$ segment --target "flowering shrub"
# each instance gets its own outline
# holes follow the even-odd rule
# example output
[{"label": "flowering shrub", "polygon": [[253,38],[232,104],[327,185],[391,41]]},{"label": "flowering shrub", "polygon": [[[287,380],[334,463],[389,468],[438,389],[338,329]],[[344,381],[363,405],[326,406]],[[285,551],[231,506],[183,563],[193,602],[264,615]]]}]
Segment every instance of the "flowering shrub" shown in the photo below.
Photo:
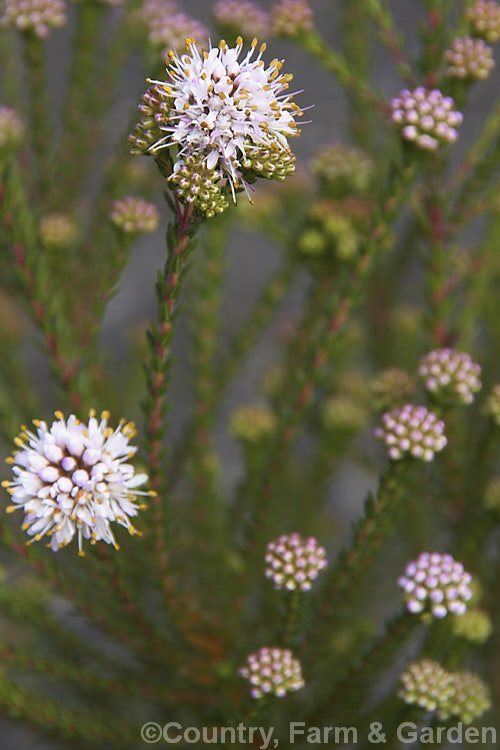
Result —
[{"label": "flowering shrub", "polygon": [[[0,441],[3,452],[0,590],[0,715],[10,719],[1,748],[46,740],[77,750],[135,750],[157,740],[164,724],[235,731],[256,728],[288,747],[288,724],[354,726],[361,732],[378,721],[395,749],[397,722],[498,725],[500,700],[497,573],[500,500],[499,240],[500,236],[500,113],[498,55],[500,3],[414,0],[406,29],[398,27],[402,4],[375,0],[214,0],[196,4],[162,0],[5,0],[0,13],[0,342]],[[384,60],[392,76],[377,77]]]}]

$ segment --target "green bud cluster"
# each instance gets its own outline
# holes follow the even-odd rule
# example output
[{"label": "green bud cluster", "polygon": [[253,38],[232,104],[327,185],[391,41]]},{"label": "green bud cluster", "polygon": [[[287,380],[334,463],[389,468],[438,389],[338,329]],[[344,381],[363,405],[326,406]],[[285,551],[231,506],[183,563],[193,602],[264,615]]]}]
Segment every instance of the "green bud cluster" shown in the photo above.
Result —
[{"label": "green bud cluster", "polygon": [[340,395],[328,398],[324,403],[322,417],[324,426],[327,430],[357,433],[366,426],[368,419],[367,411],[359,401],[349,396]]},{"label": "green bud cluster", "polygon": [[359,236],[351,216],[340,213],[340,207],[337,203],[326,200],[314,206],[309,215],[307,225],[298,240],[298,249],[302,257],[322,257],[343,262],[350,261],[355,258],[359,245]]},{"label": "green bud cluster", "polygon": [[[290,149],[284,149],[274,148],[264,149],[249,145],[246,149],[246,157],[242,162],[243,167],[258,176],[283,181],[288,176],[295,172],[295,166],[296,158]],[[249,175],[250,182],[252,180],[253,175]]]},{"label": "green bud cluster", "polygon": [[455,717],[467,725],[479,717],[491,707],[491,698],[488,686],[474,673],[467,671],[462,672],[452,673],[453,683],[453,691],[450,697],[439,713],[439,718],[446,719]]},{"label": "green bud cluster", "polygon": [[234,410],[230,417],[230,431],[233,436],[243,442],[255,444],[269,437],[275,429],[276,421],[273,412],[265,406],[256,404],[240,407]]},{"label": "green bud cluster", "polygon": [[449,672],[437,662],[428,659],[424,659],[411,665],[401,676],[402,686],[398,694],[407,704],[418,706],[428,711],[436,711],[439,719],[443,720],[455,718],[468,725],[491,707],[490,691],[483,681],[476,675],[468,671],[454,672]]},{"label": "green bud cluster", "polygon": [[348,195],[359,195],[367,192],[372,182],[374,167],[372,160],[361,150],[350,145],[333,143],[322,146],[315,154],[311,166],[322,187],[323,192],[330,198],[342,198]]},{"label": "green bud cluster", "polygon": [[137,107],[142,116],[127,139],[131,145],[131,154],[146,154],[155,143],[162,138],[164,134],[161,130],[161,126],[167,123],[169,114],[172,104],[171,98],[163,86],[155,84],[148,88],[142,97],[141,102]]},{"label": "green bud cluster", "polygon": [[193,204],[195,210],[205,217],[210,218],[222,213],[229,205],[227,194],[218,174],[213,170],[208,169],[192,157],[187,156],[180,164],[178,168],[168,179],[172,187],[183,202]]},{"label": "green bud cluster", "polygon": [[385,411],[402,405],[411,399],[415,391],[415,382],[411,376],[405,371],[399,368],[391,367],[380,372],[370,384],[370,389],[372,393],[374,405],[377,410]]},{"label": "green bud cluster", "polygon": [[48,214],[41,219],[39,231],[41,239],[46,248],[60,249],[68,247],[75,241],[77,234],[77,228],[72,218],[66,214],[55,213]]},{"label": "green bud cluster", "polygon": [[485,643],[493,632],[493,623],[488,613],[477,608],[469,609],[460,617],[453,619],[452,626],[454,635],[460,637],[477,644],[481,644]]}]

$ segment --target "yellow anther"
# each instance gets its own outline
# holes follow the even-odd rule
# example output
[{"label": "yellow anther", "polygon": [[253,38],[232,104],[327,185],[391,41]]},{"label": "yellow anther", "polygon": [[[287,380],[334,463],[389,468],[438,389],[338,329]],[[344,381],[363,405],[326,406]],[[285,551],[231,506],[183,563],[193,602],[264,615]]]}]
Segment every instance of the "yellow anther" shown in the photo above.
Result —
[{"label": "yellow anther", "polygon": [[57,419],[64,419],[64,415],[62,411],[58,410],[57,409],[54,413]]},{"label": "yellow anther", "polygon": [[80,557],[84,557],[85,556],[85,552],[83,550],[79,550],[78,554]]},{"label": "yellow anther", "polygon": [[107,410],[105,410],[101,412],[101,419],[106,420],[108,420],[110,417],[110,412]]},{"label": "yellow anther", "polygon": [[88,414],[89,418],[91,418],[95,417],[96,413],[96,410],[94,408],[90,408],[92,409],[89,409]]},{"label": "yellow anther", "polygon": [[15,459],[11,456],[10,456],[6,458],[5,461],[8,465],[11,465],[15,463]]},{"label": "yellow anther", "polygon": [[151,497],[157,497],[157,492],[153,490],[149,490],[151,491],[148,491],[148,495]]},{"label": "yellow anther", "polygon": [[258,39],[254,37],[251,43],[251,47],[254,48],[256,47],[258,43]]},{"label": "yellow anther", "polygon": [[40,427],[41,423],[42,422],[38,419],[33,419],[32,422],[35,427]]},{"label": "yellow anther", "polygon": [[222,100],[224,100],[226,98],[226,94],[224,92],[220,92],[219,94],[219,98]]},{"label": "yellow anther", "polygon": [[10,481],[8,480],[3,480],[1,484],[2,487],[6,488],[10,486]]},{"label": "yellow anther", "polygon": [[259,52],[262,53],[267,49],[267,45],[266,43],[262,43],[259,49]]},{"label": "yellow anther", "polygon": [[147,510],[148,507],[147,504],[143,503],[138,506],[140,510],[144,511]]},{"label": "yellow anther", "polygon": [[6,513],[11,514],[9,513],[13,513],[16,509],[16,506],[12,505],[10,505],[6,507]]},{"label": "yellow anther", "polygon": [[19,447],[24,447],[24,443],[20,436],[16,436],[14,439],[14,443]]},{"label": "yellow anther", "polygon": [[236,39],[236,45],[238,46],[242,46],[243,42],[243,38],[240,36],[239,35]]}]

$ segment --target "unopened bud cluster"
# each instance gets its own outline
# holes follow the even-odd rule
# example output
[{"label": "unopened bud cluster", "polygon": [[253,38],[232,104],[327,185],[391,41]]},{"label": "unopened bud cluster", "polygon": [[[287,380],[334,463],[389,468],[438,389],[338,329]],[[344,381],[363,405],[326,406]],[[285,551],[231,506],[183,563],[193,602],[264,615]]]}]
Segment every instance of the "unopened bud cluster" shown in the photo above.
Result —
[{"label": "unopened bud cluster", "polygon": [[263,647],[257,652],[248,656],[246,665],[239,669],[239,674],[250,682],[252,698],[261,698],[267,694],[283,697],[286,693],[298,690],[304,686],[300,662],[294,657],[289,649]]},{"label": "unopened bud cluster", "polygon": [[185,203],[190,204],[209,219],[221,213],[230,205],[225,193],[221,188],[219,176],[212,170],[208,169],[193,157],[188,156],[181,162],[177,162],[175,171],[168,179],[174,188],[177,194]]},{"label": "unopened bud cluster", "polygon": [[481,373],[481,368],[479,364],[473,362],[469,354],[446,348],[432,351],[422,358],[417,372],[424,381],[427,390],[437,399],[447,403],[470,404],[474,399],[474,394],[480,390],[481,384],[479,377]]},{"label": "unopened bud cluster", "polygon": [[217,0],[213,9],[214,18],[223,33],[228,31],[234,35],[241,35],[245,38],[250,40],[255,37],[260,38],[265,38],[269,32],[269,16],[260,5],[250,0]]},{"label": "unopened bud cluster", "polygon": [[429,712],[434,712],[446,704],[453,692],[453,679],[451,674],[437,662],[429,659],[423,659],[412,664],[408,668],[401,676],[402,686],[398,694],[407,704],[417,706]]},{"label": "unopened bud cluster", "polygon": [[412,377],[405,371],[396,367],[392,367],[382,371],[374,378],[370,385],[372,395],[375,408],[381,410],[395,408],[404,403],[412,396],[415,390],[415,383]]},{"label": "unopened bud cluster", "polygon": [[40,231],[40,237],[44,246],[48,248],[59,249],[67,248],[75,241],[77,233],[77,228],[72,218],[65,214],[56,213],[46,215],[41,219],[39,231]]},{"label": "unopened bud cluster", "polygon": [[299,237],[297,244],[298,249],[303,259],[313,259],[317,257],[322,259],[343,262],[350,261],[356,257],[360,244],[360,237],[354,222],[345,206],[341,202],[329,200],[321,200],[314,205],[309,213],[307,226]]},{"label": "unopened bud cluster", "polygon": [[265,559],[266,564],[265,575],[272,580],[275,588],[291,591],[298,589],[308,591],[320,573],[327,565],[326,550],[312,537],[304,538],[297,533],[283,535],[268,544]]},{"label": "unopened bud cluster", "polygon": [[288,148],[284,149],[279,148],[273,144],[273,147],[267,148],[249,146],[245,153],[245,157],[241,162],[243,168],[261,177],[283,181],[288,176],[294,174],[296,158],[292,151]]},{"label": "unopened bud cluster", "polygon": [[438,662],[427,659],[423,659],[418,662],[411,664],[401,677],[402,686],[398,695],[409,705],[416,705],[430,712],[436,712],[439,719],[444,720],[454,718],[468,725],[491,707],[490,691],[483,681],[476,675],[468,671],[450,672],[443,668]]},{"label": "unopened bud cluster", "polygon": [[281,0],[271,8],[271,30],[274,35],[285,37],[294,37],[312,30],[314,26],[313,21],[313,12],[306,0]]},{"label": "unopened bud cluster", "polygon": [[141,118],[128,138],[131,145],[131,154],[144,154],[161,138],[162,132],[160,128],[167,123],[169,114],[172,104],[172,98],[161,84],[154,84],[148,88],[142,97],[138,109],[141,115]]},{"label": "unopened bud cluster", "polygon": [[346,395],[339,395],[328,398],[323,405],[322,416],[323,424],[327,430],[354,433],[358,432],[366,426],[368,418],[367,411],[362,403],[352,396]]},{"label": "unopened bud cluster", "polygon": [[318,178],[325,192],[332,197],[343,197],[351,193],[359,194],[364,193],[369,187],[373,178],[374,166],[372,160],[361,150],[349,145],[333,143],[325,145],[318,150],[312,162],[312,170]]},{"label": "unopened bud cluster", "polygon": [[236,438],[244,442],[252,444],[258,443],[267,438],[272,434],[275,428],[276,421],[273,412],[265,406],[257,404],[239,407],[232,412],[230,419],[230,433]]},{"label": "unopened bud cluster", "polygon": [[447,445],[447,440],[444,434],[445,423],[433,413],[429,411],[423,406],[413,406],[407,404],[401,408],[397,408],[383,414],[382,419],[382,426],[375,430],[376,437],[384,441],[388,449],[388,455],[393,460],[400,460],[407,456],[426,461],[433,460],[435,453],[439,452]]},{"label": "unopened bud cluster", "polygon": [[423,552],[416,561],[410,561],[406,567],[404,576],[399,578],[398,583],[404,593],[408,611],[414,614],[429,613],[434,617],[440,619],[448,614],[463,615],[467,609],[467,604],[473,595],[470,585],[472,580],[471,575],[464,570],[464,566],[448,554],[431,553]]},{"label": "unopened bud cluster", "polygon": [[439,717],[443,719],[453,718],[457,718],[466,724],[469,724],[486,712],[491,706],[491,695],[488,687],[479,676],[469,671],[463,671],[452,673],[452,679],[453,691],[451,695],[439,712]]},{"label": "unopened bud cluster", "polygon": [[458,128],[462,122],[463,115],[454,108],[454,102],[452,98],[444,95],[437,89],[429,90],[418,86],[414,91],[403,90],[398,97],[391,101],[391,121],[400,128],[403,138],[424,150],[436,150],[440,145],[456,141],[458,137]]},{"label": "unopened bud cluster", "polygon": [[471,23],[475,33],[490,43],[494,43],[500,40],[500,5],[494,0],[478,0],[475,4],[468,8],[466,12],[467,17]]},{"label": "unopened bud cluster", "polygon": [[485,643],[493,632],[493,623],[488,613],[482,610],[475,608],[470,608],[461,617],[457,618],[453,621],[453,635],[464,638],[469,641],[479,644]]},{"label": "unopened bud cluster", "polygon": [[445,51],[445,58],[448,64],[446,71],[449,76],[462,79],[469,78],[486,79],[495,66],[492,48],[486,44],[483,39],[473,39],[469,37],[454,39],[452,43],[451,48]]},{"label": "unopened bud cluster", "polygon": [[153,232],[158,228],[159,222],[159,214],[156,206],[136,197],[129,196],[123,199],[114,201],[111,213],[111,219],[114,224],[126,234],[133,234]]},{"label": "unopened bud cluster", "polygon": [[209,31],[202,23],[183,12],[177,12],[175,13],[168,13],[151,19],[148,25],[149,29],[148,40],[152,47],[158,51],[162,57],[166,56],[170,50],[181,50],[185,45],[186,38],[192,38],[201,43],[205,43],[209,37]]},{"label": "unopened bud cluster", "polygon": [[52,30],[64,26],[67,20],[65,0],[6,0],[0,20],[0,27],[7,28],[15,28],[22,32],[34,33],[38,38],[46,38]]},{"label": "unopened bud cluster", "polygon": [[10,108],[1,106],[0,109],[0,149],[15,149],[22,141],[24,134],[24,126],[16,111]]}]

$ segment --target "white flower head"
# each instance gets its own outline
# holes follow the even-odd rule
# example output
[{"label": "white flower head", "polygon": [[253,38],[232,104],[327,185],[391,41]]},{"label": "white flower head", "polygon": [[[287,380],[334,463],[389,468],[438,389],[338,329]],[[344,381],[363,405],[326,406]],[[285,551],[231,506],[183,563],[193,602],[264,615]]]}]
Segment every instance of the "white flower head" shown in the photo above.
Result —
[{"label": "white flower head", "polygon": [[204,179],[222,189],[229,185],[234,203],[236,190],[243,187],[250,199],[248,184],[258,175],[282,179],[294,170],[293,157],[287,139],[300,133],[294,118],[303,112],[292,100],[293,94],[285,93],[293,76],[281,73],[282,62],[276,59],[266,68],[262,58],[266,45],[262,44],[254,58],[258,42],[254,39],[247,54],[240,61],[243,45],[243,40],[239,36],[234,47],[229,47],[224,40],[208,51],[199,50],[191,37],[186,40],[187,54],[179,56],[171,50],[168,55],[167,66],[168,78],[166,82],[155,81],[151,83],[161,86],[171,99],[171,107],[168,118],[161,126],[161,131],[166,134],[149,148],[152,154],[161,149],[176,147],[178,153],[172,152],[174,163],[171,181],[185,191],[181,194],[187,202],[195,202],[202,187],[196,180],[194,185],[186,183],[194,173],[193,164],[204,175]]},{"label": "white flower head", "polygon": [[55,412],[56,419],[49,427],[45,421],[34,420],[36,433],[24,427],[15,441],[18,449],[7,461],[12,467],[14,479],[3,483],[10,495],[13,504],[6,508],[9,513],[21,508],[25,511],[23,528],[31,538],[26,544],[38,541],[44,536],[51,537],[49,546],[54,552],[69,544],[77,533],[79,554],[83,555],[82,543],[84,538],[94,543],[103,541],[118,548],[110,523],[115,522],[128,529],[130,534],[138,533],[130,519],[146,506],[137,504],[137,496],[153,494],[136,489],[149,479],[146,474],[136,474],[133,466],[128,462],[138,450],[128,442],[135,434],[134,424],[122,420],[115,430],[108,426],[109,412],[103,412],[99,421],[92,409],[86,424],[73,415],[66,420],[61,412]]}]

